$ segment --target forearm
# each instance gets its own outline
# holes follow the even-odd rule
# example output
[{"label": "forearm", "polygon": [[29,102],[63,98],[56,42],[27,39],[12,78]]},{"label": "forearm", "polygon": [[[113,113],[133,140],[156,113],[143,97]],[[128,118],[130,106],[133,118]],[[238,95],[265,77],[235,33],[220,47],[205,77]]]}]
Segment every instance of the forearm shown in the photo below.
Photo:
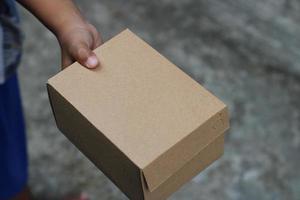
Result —
[{"label": "forearm", "polygon": [[16,0],[32,13],[50,30],[56,35],[58,35],[62,32],[69,28],[69,26],[80,26],[80,24],[85,23],[85,21],[80,13],[78,9],[75,5],[72,0]]},{"label": "forearm", "polygon": [[100,35],[95,27],[87,22],[82,16],[80,12],[73,2],[72,0],[16,0],[21,4],[37,17],[45,26],[55,34],[57,38],[61,48],[62,58],[62,67],[64,68],[77,61],[84,66],[88,68],[94,68],[99,65],[99,61],[95,53],[91,51],[99,46],[102,42]]}]

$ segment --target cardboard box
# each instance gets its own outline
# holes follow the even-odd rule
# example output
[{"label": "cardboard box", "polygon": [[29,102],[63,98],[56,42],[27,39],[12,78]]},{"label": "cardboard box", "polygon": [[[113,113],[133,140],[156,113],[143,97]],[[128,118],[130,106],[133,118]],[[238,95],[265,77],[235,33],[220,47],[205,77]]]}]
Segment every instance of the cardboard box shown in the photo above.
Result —
[{"label": "cardboard box", "polygon": [[152,200],[164,199],[222,155],[224,142],[224,133],[229,127],[227,108],[223,103],[174,65],[129,30],[125,30],[121,33],[94,51],[101,60],[102,66],[95,70],[89,70],[76,63],[66,69],[50,79],[47,84],[49,95],[57,124],[60,130],[106,175],[131,199],[141,199]]}]

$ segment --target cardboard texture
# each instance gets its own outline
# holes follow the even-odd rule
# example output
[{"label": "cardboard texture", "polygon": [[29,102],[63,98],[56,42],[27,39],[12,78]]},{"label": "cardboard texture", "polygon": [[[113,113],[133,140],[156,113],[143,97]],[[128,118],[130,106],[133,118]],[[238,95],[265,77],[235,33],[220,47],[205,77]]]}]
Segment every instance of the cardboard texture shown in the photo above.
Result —
[{"label": "cardboard texture", "polygon": [[125,30],[94,51],[101,61],[102,66],[95,70],[89,70],[76,63],[59,73],[48,81],[48,91],[58,128],[100,169],[131,199],[164,199],[222,155],[224,146],[224,132],[229,128],[229,124],[227,107],[218,99],[130,31]]}]

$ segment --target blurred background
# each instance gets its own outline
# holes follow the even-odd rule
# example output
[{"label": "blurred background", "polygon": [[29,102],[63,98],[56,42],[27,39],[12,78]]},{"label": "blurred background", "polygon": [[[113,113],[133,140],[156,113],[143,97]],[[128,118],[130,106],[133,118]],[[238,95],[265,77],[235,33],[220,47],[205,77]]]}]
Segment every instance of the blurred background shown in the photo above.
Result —
[{"label": "blurred background", "polygon": [[[300,199],[300,46],[300,1],[296,0],[165,0],[156,1],[142,0],[96,0],[82,1],[77,0],[78,4],[85,15],[100,31],[105,41],[128,27],[153,46],[164,55],[225,102],[229,107],[231,115],[231,128],[227,135],[225,149],[225,155],[206,170],[184,186],[169,199],[175,200],[197,200],[201,199],[226,200],[251,200],[256,199],[273,200],[286,199],[291,200]],[[40,199],[59,200],[66,194],[83,191],[89,194],[92,199],[111,200],[122,200],[127,198],[116,187],[61,134],[56,127],[47,96],[45,85],[48,78],[59,72],[60,60],[59,46],[54,36],[26,11],[21,7],[23,26],[26,38],[22,65],[19,72],[26,116],[30,158],[30,185],[35,196]]]}]

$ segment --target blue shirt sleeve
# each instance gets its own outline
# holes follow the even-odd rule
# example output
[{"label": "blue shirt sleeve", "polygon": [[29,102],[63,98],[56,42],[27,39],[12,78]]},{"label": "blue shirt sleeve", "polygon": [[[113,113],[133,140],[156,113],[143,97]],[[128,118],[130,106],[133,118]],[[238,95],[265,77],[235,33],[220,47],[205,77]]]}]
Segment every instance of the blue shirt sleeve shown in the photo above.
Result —
[{"label": "blue shirt sleeve", "polygon": [[4,83],[10,76],[14,74],[17,67],[20,61],[21,55],[22,45],[22,41],[23,37],[20,28],[20,20],[19,15],[17,9],[15,0],[3,0],[0,4],[0,62],[0,84]]}]

